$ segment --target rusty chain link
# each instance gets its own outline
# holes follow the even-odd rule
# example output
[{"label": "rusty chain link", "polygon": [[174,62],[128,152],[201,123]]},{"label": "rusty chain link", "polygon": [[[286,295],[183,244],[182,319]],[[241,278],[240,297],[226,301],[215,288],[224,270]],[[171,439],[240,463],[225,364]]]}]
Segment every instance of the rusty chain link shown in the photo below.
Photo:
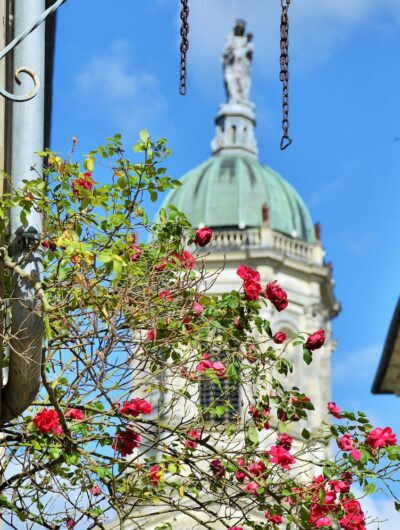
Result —
[{"label": "rusty chain link", "polygon": [[288,8],[289,10],[291,0],[281,0],[281,6],[282,10],[281,15],[280,34],[281,32],[280,41],[280,80],[282,83],[283,92],[282,97],[282,128],[283,132],[280,145],[281,150],[285,149],[293,142],[289,135],[289,27]]},{"label": "rusty chain link", "polygon": [[181,55],[180,62],[180,76],[179,91],[181,95],[186,95],[187,73],[187,51],[189,47],[188,32],[189,34],[189,25],[188,21],[189,15],[189,6],[188,4],[189,0],[181,0],[182,7],[180,16],[181,20],[181,27],[180,31],[181,37],[180,51]]}]

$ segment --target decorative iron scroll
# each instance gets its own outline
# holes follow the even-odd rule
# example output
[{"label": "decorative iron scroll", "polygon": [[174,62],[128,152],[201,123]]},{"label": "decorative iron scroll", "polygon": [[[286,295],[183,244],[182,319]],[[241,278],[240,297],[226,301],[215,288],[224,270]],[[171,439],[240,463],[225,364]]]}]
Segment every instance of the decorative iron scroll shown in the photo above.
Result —
[{"label": "decorative iron scroll", "polygon": [[[31,69],[25,66],[23,66],[16,69],[15,74],[15,79],[18,84],[20,84],[20,74],[23,73],[29,76],[33,82],[33,88],[27,95],[15,95],[0,87],[0,95],[14,102],[22,102],[27,101],[35,97],[39,90],[40,86],[40,81],[36,73]],[[45,21],[47,17],[56,11],[66,0],[57,0],[54,4],[44,11],[41,16],[22,33],[12,40],[0,53],[0,61],[5,58],[7,54],[11,51],[29,35],[33,31]]]}]

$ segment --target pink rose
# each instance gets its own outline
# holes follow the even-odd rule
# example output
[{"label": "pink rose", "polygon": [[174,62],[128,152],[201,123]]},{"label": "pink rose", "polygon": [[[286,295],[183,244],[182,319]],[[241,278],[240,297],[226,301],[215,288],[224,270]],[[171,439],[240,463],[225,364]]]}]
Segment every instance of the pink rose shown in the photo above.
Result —
[{"label": "pink rose", "polygon": [[277,332],[272,338],[275,344],[282,344],[287,338],[287,337],[286,333],[282,332]]},{"label": "pink rose", "polygon": [[93,496],[97,496],[101,495],[101,490],[99,486],[98,485],[94,485],[90,490],[90,492]]},{"label": "pink rose", "polygon": [[246,280],[252,280],[258,282],[260,282],[260,276],[259,272],[245,265],[240,265],[237,269],[236,273],[241,279]]},{"label": "pink rose", "polygon": [[213,366],[213,362],[207,359],[203,359],[203,360],[199,362],[196,368],[196,371],[199,372],[204,372],[204,371],[212,368]]},{"label": "pink rose", "polygon": [[84,411],[75,408],[71,408],[66,411],[65,416],[68,419],[79,420],[83,420],[85,417]]},{"label": "pink rose", "polygon": [[312,351],[321,348],[325,342],[326,337],[325,336],[325,331],[321,329],[319,329],[308,337],[304,347],[310,351]]},{"label": "pink rose", "polygon": [[194,241],[195,241],[196,245],[203,247],[205,246],[211,241],[213,233],[210,227],[204,227],[197,230],[196,233]]},{"label": "pink rose", "polygon": [[344,451],[351,451],[354,447],[354,441],[351,436],[350,434],[346,434],[341,437],[337,439],[338,447]]},{"label": "pink rose", "polygon": [[265,464],[261,461],[257,461],[259,462],[254,462],[247,466],[247,471],[255,477],[261,476],[264,472],[265,472],[266,468]]},{"label": "pink rose", "polygon": [[204,306],[200,303],[198,302],[194,302],[192,308],[192,310],[196,317],[199,317],[204,310]]},{"label": "pink rose", "polygon": [[279,312],[285,309],[288,305],[287,294],[278,284],[276,280],[275,281],[268,283],[265,290],[265,297],[271,301],[271,302]]},{"label": "pink rose", "polygon": [[74,519],[71,518],[67,520],[66,525],[66,526],[68,529],[73,528],[75,527],[76,523],[74,520]]},{"label": "pink rose", "polygon": [[396,436],[392,431],[391,427],[387,427],[383,429],[377,428],[369,432],[366,442],[373,448],[383,448],[389,446],[393,446],[397,444],[397,440]]},{"label": "pink rose", "polygon": [[342,418],[341,417],[341,409],[337,406],[335,402],[329,402],[327,406],[328,409],[331,414],[338,419]]},{"label": "pink rose", "polygon": [[295,463],[295,459],[292,454],[282,446],[272,446],[270,450],[266,452],[266,455],[269,456],[272,463],[280,465],[284,469],[289,470],[291,464]]},{"label": "pink rose", "polygon": [[293,439],[290,435],[283,433],[279,433],[277,436],[277,445],[281,445],[284,449],[289,450],[291,449],[293,441]]},{"label": "pink rose", "polygon": [[245,491],[252,494],[253,495],[257,495],[257,490],[261,488],[260,487],[256,482],[248,482],[250,483],[246,486]]}]

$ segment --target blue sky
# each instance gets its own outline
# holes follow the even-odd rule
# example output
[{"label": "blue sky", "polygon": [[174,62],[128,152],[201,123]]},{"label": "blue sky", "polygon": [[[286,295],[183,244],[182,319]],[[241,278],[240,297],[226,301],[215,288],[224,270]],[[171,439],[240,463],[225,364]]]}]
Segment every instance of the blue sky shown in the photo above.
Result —
[{"label": "blue sky", "polygon": [[[79,157],[117,131],[122,133],[129,148],[141,128],[148,128],[153,136],[168,137],[173,153],[168,165],[170,174],[177,178],[210,156],[209,145],[214,133],[213,120],[219,104],[224,98],[219,58],[224,40],[236,15],[245,18],[255,37],[256,48],[252,97],[257,106],[258,127],[257,132],[261,161],[276,169],[296,187],[309,207],[314,221],[320,221],[328,260],[333,260],[337,296],[343,306],[342,314],[334,321],[334,333],[339,345],[333,359],[333,398],[343,408],[364,409],[378,426],[392,425],[400,437],[399,402],[394,396],[371,396],[370,390],[389,324],[399,293],[399,178],[400,146],[400,110],[397,96],[400,89],[399,53],[400,45],[400,0],[304,0],[291,3],[291,133],[295,141],[287,151],[279,151],[280,130],[279,37],[279,2],[260,0],[191,0],[191,22],[188,95],[183,98],[178,93],[178,0],[120,0],[114,4],[101,0],[69,0],[59,9],[55,68],[52,149],[67,153],[73,134],[79,138]],[[379,497],[371,503],[370,510],[392,518],[380,530],[397,530],[400,516],[391,514],[387,502]]]}]

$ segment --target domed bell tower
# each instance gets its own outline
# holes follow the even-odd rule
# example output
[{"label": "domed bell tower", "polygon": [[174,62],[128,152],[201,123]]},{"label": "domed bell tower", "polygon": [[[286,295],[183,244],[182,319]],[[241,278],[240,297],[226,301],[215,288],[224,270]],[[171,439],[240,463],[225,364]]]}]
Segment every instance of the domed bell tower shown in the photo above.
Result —
[{"label": "domed bell tower", "polygon": [[[309,430],[316,432],[327,415],[327,404],[330,400],[331,358],[335,343],[331,335],[331,321],[341,308],[334,295],[331,265],[325,263],[319,224],[314,226],[308,209],[298,193],[289,182],[273,170],[259,161],[255,131],[256,123],[255,106],[249,99],[254,48],[252,35],[246,32],[245,22],[239,19],[226,40],[222,56],[225,89],[227,101],[220,106],[216,119],[216,133],[211,145],[212,157],[182,177],[182,185],[169,193],[162,207],[172,204],[184,212],[194,227],[209,226],[214,230],[214,239],[205,263],[209,272],[223,270],[211,289],[211,294],[218,295],[241,289],[242,281],[235,272],[239,264],[245,264],[259,271],[263,286],[274,280],[288,293],[289,307],[280,313],[270,306],[262,309],[262,316],[270,321],[272,332],[284,331],[289,337],[300,331],[311,333],[322,327],[326,332],[327,341],[314,357],[314,361],[309,367],[303,361],[301,348],[289,346],[284,353],[295,365],[294,373],[285,379],[284,385],[289,388],[296,386],[310,397],[317,409],[310,416]],[[251,395],[239,387],[232,400],[240,415],[248,418],[248,408]],[[207,390],[200,389],[199,398],[202,404],[207,404]],[[300,441],[302,427],[290,433]]]}]

